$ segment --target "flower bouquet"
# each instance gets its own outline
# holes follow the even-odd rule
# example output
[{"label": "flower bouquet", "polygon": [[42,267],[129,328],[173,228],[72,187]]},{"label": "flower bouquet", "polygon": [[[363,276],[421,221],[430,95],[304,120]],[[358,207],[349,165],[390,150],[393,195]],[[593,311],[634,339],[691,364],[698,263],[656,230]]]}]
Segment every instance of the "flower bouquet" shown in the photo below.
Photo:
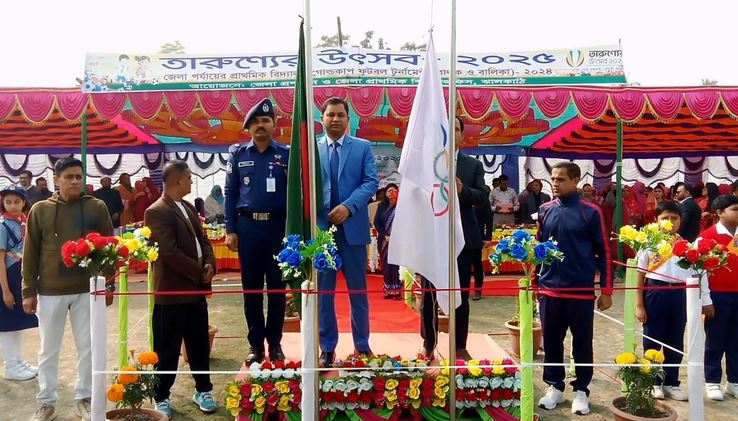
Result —
[{"label": "flower bouquet", "polygon": [[125,420],[136,421],[149,420],[153,421],[164,419],[160,412],[141,408],[145,401],[153,402],[155,395],[155,389],[159,381],[158,376],[154,374],[139,374],[140,371],[153,371],[154,365],[158,363],[158,355],[154,352],[142,352],[136,358],[132,350],[129,357],[132,363],[121,367],[113,382],[107,391],[107,399],[115,403],[118,410],[108,411],[107,418],[113,420]]},{"label": "flower bouquet", "polygon": [[651,223],[646,225],[640,229],[636,229],[633,225],[625,225],[618,231],[617,240],[631,248],[637,254],[641,251],[646,250],[657,253],[662,257],[667,257],[671,255],[671,244],[675,237],[670,233],[673,227],[671,221],[665,220],[656,223]]},{"label": "flower bouquet", "polygon": [[616,398],[612,403],[612,409],[617,419],[620,411],[628,414],[643,417],[657,418],[666,417],[669,413],[674,414],[672,409],[663,405],[657,405],[652,393],[654,385],[663,382],[665,374],[661,366],[665,358],[663,353],[654,349],[650,349],[645,351],[642,359],[632,352],[625,352],[616,356],[615,362],[620,366],[617,371],[617,375],[623,382],[627,389],[627,396]]},{"label": "flower bouquet", "polygon": [[[108,236],[103,236],[99,233],[93,232],[84,237],[73,241],[71,240],[64,243],[61,248],[61,253],[63,264],[68,268],[77,267],[86,268],[95,283],[95,290],[98,291],[97,284],[101,277],[101,273],[107,269],[116,267],[119,262],[128,259],[129,251],[126,247],[122,245],[116,237]],[[111,280],[107,286],[106,301],[106,305],[112,305],[113,299],[114,284]]]},{"label": "flower bouquet", "polygon": [[260,416],[277,412],[299,414],[299,407],[302,393],[300,383],[299,369],[301,368],[301,362],[278,360],[274,362],[254,363],[250,366],[247,379],[240,381],[231,381],[226,387],[225,405],[228,412],[234,417],[244,414],[248,416],[255,414]]},{"label": "flower bouquet", "polygon": [[157,260],[159,249],[157,243],[150,241],[151,229],[147,225],[132,231],[126,232],[121,236],[116,238],[121,245],[121,250],[125,249],[127,252],[124,257],[121,251],[122,260],[127,264],[131,261],[153,262]]},{"label": "flower bouquet", "polygon": [[[487,359],[466,361],[462,360],[456,360],[457,371],[455,376],[457,408],[484,408],[488,407],[497,408],[506,408],[520,405],[521,383],[520,373],[511,358],[491,361]],[[447,361],[443,361],[441,365],[447,365]]]},{"label": "flower bouquet", "polygon": [[493,267],[493,273],[496,273],[498,267],[502,262],[509,261],[515,261],[522,264],[526,278],[529,280],[534,266],[541,265],[548,265],[556,261],[561,261],[564,257],[563,253],[559,250],[557,242],[550,239],[544,242],[539,242],[531,233],[526,230],[516,230],[509,236],[502,238],[495,247],[495,251],[489,255],[490,262]]},{"label": "flower bouquet", "polygon": [[680,240],[674,243],[672,253],[679,258],[678,265],[684,269],[692,269],[696,272],[698,277],[701,278],[715,270],[730,265],[738,264],[738,255],[731,253],[725,245],[718,244],[715,240],[702,238],[690,243],[685,240]]}]

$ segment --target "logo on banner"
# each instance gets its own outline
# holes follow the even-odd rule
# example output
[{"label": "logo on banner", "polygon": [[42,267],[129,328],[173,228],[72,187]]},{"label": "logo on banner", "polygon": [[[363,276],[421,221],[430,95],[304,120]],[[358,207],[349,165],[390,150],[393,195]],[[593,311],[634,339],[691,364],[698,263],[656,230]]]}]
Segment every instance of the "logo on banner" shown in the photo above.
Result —
[{"label": "logo on banner", "polygon": [[582,66],[584,63],[584,56],[581,50],[569,50],[566,56],[566,61],[569,66],[574,68]]},{"label": "logo on banner", "polygon": [[433,185],[430,198],[431,206],[435,217],[439,217],[445,215],[449,209],[449,192],[448,185],[449,181],[448,170],[449,155],[446,146],[448,139],[447,132],[444,126],[441,125],[442,142],[443,148],[434,158],[433,170],[436,181]]}]

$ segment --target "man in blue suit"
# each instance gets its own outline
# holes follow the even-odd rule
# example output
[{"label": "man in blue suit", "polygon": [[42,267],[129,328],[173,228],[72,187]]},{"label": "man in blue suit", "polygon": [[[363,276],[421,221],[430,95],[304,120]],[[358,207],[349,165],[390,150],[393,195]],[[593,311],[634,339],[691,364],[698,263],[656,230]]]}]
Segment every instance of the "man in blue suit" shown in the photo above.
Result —
[{"label": "man in blue suit", "polygon": [[[335,224],[336,228],[335,241],[343,263],[343,270],[349,290],[366,290],[367,245],[370,241],[370,232],[368,212],[368,203],[378,188],[378,180],[374,154],[369,141],[345,134],[349,119],[347,102],[333,96],[322,105],[322,121],[326,134],[317,141],[322,171],[324,205],[318,210],[318,225],[324,230]],[[320,363],[324,368],[333,365],[338,338],[334,294],[319,294],[319,327],[321,351]],[[350,293],[351,325],[355,351],[360,354],[372,355],[369,343],[368,297],[366,293]],[[319,290],[335,291],[337,272],[321,272],[318,277]]]}]

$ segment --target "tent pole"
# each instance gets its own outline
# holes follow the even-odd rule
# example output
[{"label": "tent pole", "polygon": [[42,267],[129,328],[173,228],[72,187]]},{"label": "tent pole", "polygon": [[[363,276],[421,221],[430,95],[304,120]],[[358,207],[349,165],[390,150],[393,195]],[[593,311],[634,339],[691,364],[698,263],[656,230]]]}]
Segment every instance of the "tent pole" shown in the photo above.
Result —
[{"label": "tent pole", "polygon": [[[450,134],[448,168],[449,199],[448,208],[448,219],[449,235],[448,239],[449,283],[449,322],[448,326],[449,338],[449,365],[452,367],[456,365],[456,316],[455,312],[456,302],[455,289],[457,285],[457,257],[455,237],[455,219],[457,202],[456,175],[456,160],[455,131],[456,109],[456,26],[456,0],[451,0],[451,39],[449,63],[449,130]],[[455,368],[449,368],[449,391],[448,395],[449,405],[449,421],[456,421],[456,395]]]},{"label": "tent pole", "polygon": [[[618,232],[625,222],[622,217],[623,204],[622,187],[622,172],[623,150],[623,131],[622,120],[618,118],[616,128],[616,192],[614,226],[615,232]],[[624,258],[624,253],[623,244],[618,241],[617,250],[617,255],[618,261],[622,262]],[[616,277],[622,277],[624,272],[622,265],[617,267]]]},{"label": "tent pole", "polygon": [[[83,169],[83,180],[82,180],[85,191],[86,191],[87,181],[86,179],[87,175],[87,160],[88,138],[88,123],[86,110],[82,113],[81,120],[81,158]],[[90,194],[93,192],[85,192]]]}]

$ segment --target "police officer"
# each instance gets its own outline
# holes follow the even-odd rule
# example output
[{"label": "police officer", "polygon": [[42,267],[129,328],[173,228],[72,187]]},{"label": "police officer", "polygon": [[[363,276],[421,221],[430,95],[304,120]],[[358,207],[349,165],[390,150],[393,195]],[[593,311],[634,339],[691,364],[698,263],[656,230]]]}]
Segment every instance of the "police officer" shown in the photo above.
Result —
[{"label": "police officer", "polygon": [[[230,147],[225,186],[225,204],[226,244],[231,250],[239,253],[243,290],[263,291],[265,277],[268,290],[285,290],[280,271],[274,257],[280,251],[286,223],[286,194],[288,149],[275,141],[272,137],[275,126],[273,103],[268,99],[264,99],[253,107],[247,114],[244,121],[244,128],[253,136],[251,141],[242,145],[236,144]],[[248,330],[249,352],[245,363],[262,362],[265,356],[264,339],[268,342],[270,360],[284,360],[285,356],[280,345],[285,313],[285,293],[268,293],[268,310],[265,324],[263,305],[263,295],[259,293],[244,293],[244,309]]]}]

